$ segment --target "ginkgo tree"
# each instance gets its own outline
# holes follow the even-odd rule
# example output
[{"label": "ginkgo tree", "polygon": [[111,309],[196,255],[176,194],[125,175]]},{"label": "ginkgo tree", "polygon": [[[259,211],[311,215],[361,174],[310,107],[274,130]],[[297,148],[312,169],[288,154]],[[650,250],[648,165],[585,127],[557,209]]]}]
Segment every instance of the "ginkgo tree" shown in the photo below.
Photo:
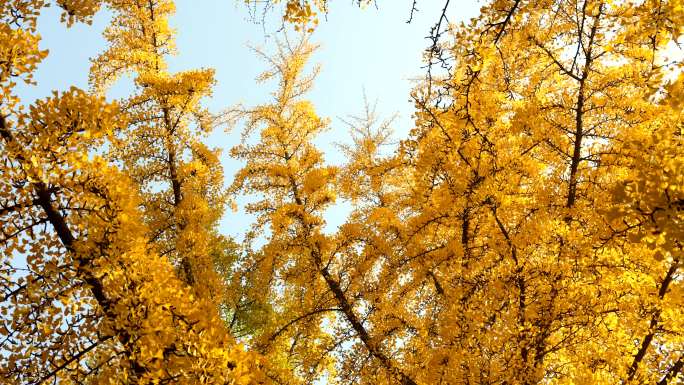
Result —
[{"label": "ginkgo tree", "polygon": [[279,85],[272,104],[236,111],[247,120],[246,136],[260,127],[259,142],[254,145],[245,143],[232,149],[232,156],[246,161],[246,166],[237,173],[231,191],[257,193],[264,198],[248,205],[247,211],[258,215],[254,231],[269,230],[268,242],[261,250],[251,253],[243,264],[251,279],[254,290],[277,304],[264,330],[255,341],[255,346],[275,362],[285,359],[303,381],[313,381],[325,370],[334,375],[335,355],[350,356],[345,362],[351,366],[342,368],[339,375],[351,381],[360,376],[369,381],[380,381],[385,375],[375,372],[358,372],[355,367],[355,348],[344,343],[359,344],[372,361],[380,361],[382,373],[407,384],[415,383],[389,355],[363,321],[368,315],[363,309],[367,297],[379,294],[364,283],[363,277],[371,268],[355,250],[361,229],[352,225],[343,227],[341,234],[329,236],[324,233],[324,212],[336,199],[337,167],[324,165],[322,152],[314,147],[312,140],[327,128],[328,122],[317,116],[311,103],[301,98],[311,87],[317,71],[310,75],[304,75],[306,62],[315,48],[304,39],[295,44],[287,40],[279,45],[278,53],[268,59],[273,67],[261,76],[260,81],[276,77]]},{"label": "ginkgo tree", "polygon": [[[681,160],[681,111],[672,105],[677,95],[667,91],[682,81],[668,86],[667,74],[680,66],[668,60],[668,49],[682,33],[682,5],[677,2],[551,2],[531,3],[515,1],[501,7],[484,8],[481,18],[455,32],[457,61],[453,77],[429,85],[415,93],[419,125],[405,148],[417,174],[416,194],[409,201],[418,219],[415,225],[428,239],[412,236],[437,248],[449,247],[443,232],[458,229],[456,251],[421,262],[439,264],[435,273],[445,291],[449,281],[456,297],[449,302],[455,314],[478,313],[463,317],[462,326],[444,325],[458,334],[449,337],[449,344],[468,344],[445,357],[464,357],[462,367],[478,364],[458,374],[464,380],[474,372],[486,382],[504,382],[516,377],[521,384],[548,381],[584,383],[673,383],[682,366],[681,281],[681,172],[673,171]],[[448,264],[458,262],[463,270],[452,272]]]},{"label": "ginkgo tree", "polygon": [[173,3],[168,1],[142,2],[119,1],[109,5],[116,13],[111,27],[104,33],[110,44],[108,50],[92,61],[91,82],[96,90],[101,91],[123,74],[134,73],[137,93],[120,103],[122,112],[127,115],[127,128],[118,132],[110,153],[110,158],[121,163],[125,173],[131,176],[140,190],[144,215],[151,232],[147,236],[160,255],[167,256],[179,269],[179,278],[196,290],[199,297],[219,302],[223,295],[220,278],[214,272],[211,246],[219,244],[215,230],[216,224],[222,213],[225,200],[222,190],[223,174],[218,159],[218,151],[209,148],[201,141],[201,137],[211,132],[217,118],[201,107],[200,99],[209,95],[214,82],[212,70],[194,70],[173,74],[167,73],[166,56],[174,52],[173,33],[168,24],[168,17],[173,11]]},{"label": "ginkgo tree", "polygon": [[[96,94],[74,88],[25,107],[13,92],[18,81],[31,82],[36,66],[48,52],[38,49],[37,18],[47,2],[17,0],[0,6],[2,21],[2,94],[0,124],[2,167],[2,304],[0,380],[6,384],[79,383],[265,383],[260,358],[243,350],[230,335],[219,316],[218,304],[224,294],[213,266],[210,239],[216,239],[210,205],[221,208],[219,188],[209,182],[221,176],[215,153],[198,143],[190,129],[189,116],[196,116],[204,130],[211,120],[196,106],[199,97],[206,94],[212,81],[208,70],[172,76],[164,72],[163,55],[172,42],[166,19],[174,7],[170,2],[109,1],[108,6],[119,13],[107,35],[112,47],[94,65],[93,78]],[[137,72],[141,93],[122,103],[109,103],[96,93],[121,71]],[[66,23],[88,21],[101,2],[61,1]],[[149,183],[169,182],[175,200],[163,205],[164,193],[150,193]],[[155,161],[162,155],[167,157],[163,163]],[[149,147],[131,145],[135,140]],[[109,146],[111,154],[102,153]]]},{"label": "ginkgo tree", "polygon": [[[202,107],[215,82],[212,69],[169,72],[167,60],[175,51],[171,0],[11,0],[0,3],[0,250],[0,382],[8,384],[249,384],[253,383],[450,384],[678,384],[684,377],[684,172],[682,63],[670,57],[684,31],[684,4],[681,0],[569,1],[494,0],[484,5],[479,16],[465,25],[449,25],[443,12],[426,57],[429,66],[437,57],[445,70],[443,77],[431,72],[413,91],[415,127],[392,148],[391,121],[381,121],[368,106],[365,116],[348,120],[351,140],[341,146],[346,162],[330,165],[315,143],[332,126],[306,97],[320,69],[308,63],[317,48],[308,37],[283,36],[274,52],[256,50],[268,65],[258,82],[276,81],[272,101],[252,107],[239,105],[218,116]],[[21,100],[16,83],[33,81],[33,74],[48,52],[39,48],[38,17],[47,5],[60,6],[65,24],[86,23],[104,5],[113,15],[105,34],[107,49],[92,61],[89,91],[73,88],[36,101]],[[226,120],[244,126],[244,139],[229,154],[244,164],[225,190],[219,150],[206,145],[206,135]],[[245,209],[256,217],[241,248],[219,232],[218,221],[225,213],[230,194],[254,197]],[[315,26],[317,13],[327,13],[327,1],[284,1],[284,19],[301,29]],[[117,101],[106,100],[105,91],[123,75],[135,79],[131,94]],[[353,207],[341,226],[326,229],[327,212],[343,199]]]}]

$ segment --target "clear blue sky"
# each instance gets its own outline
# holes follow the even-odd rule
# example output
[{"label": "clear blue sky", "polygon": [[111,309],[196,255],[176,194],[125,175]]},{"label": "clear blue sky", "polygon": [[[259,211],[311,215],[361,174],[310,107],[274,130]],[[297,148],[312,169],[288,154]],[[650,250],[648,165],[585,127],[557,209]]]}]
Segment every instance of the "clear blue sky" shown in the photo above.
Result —
[{"label": "clear blue sky", "polygon": [[[323,20],[311,40],[322,45],[314,60],[322,65],[322,71],[309,98],[315,103],[319,115],[332,118],[332,128],[319,141],[329,160],[338,164],[341,160],[331,143],[345,140],[347,127],[337,118],[363,112],[363,89],[371,101],[378,100],[378,111],[383,118],[399,113],[394,129],[399,139],[410,130],[412,105],[409,101],[412,79],[423,75],[421,55],[428,42],[424,39],[439,13],[444,0],[419,0],[419,11],[411,24],[406,24],[412,0],[378,0],[377,10],[373,5],[361,10],[349,0],[332,0],[327,20]],[[278,24],[257,25],[251,21],[242,1],[228,0],[176,0],[177,14],[171,22],[177,30],[178,55],[170,59],[171,71],[210,66],[216,70],[217,82],[213,97],[205,103],[212,110],[219,111],[240,102],[251,105],[268,101],[270,89],[267,85],[255,85],[254,78],[266,67],[247,47],[248,43],[269,49],[273,43],[267,35],[278,28]],[[39,30],[43,38],[42,47],[50,49],[50,55],[40,66],[35,78],[39,85],[35,87],[22,87],[20,93],[25,102],[48,95],[54,90],[66,90],[72,85],[86,89],[89,59],[105,49],[101,33],[109,21],[108,12],[99,12],[92,26],[77,25],[69,29],[59,23],[58,11],[54,8],[41,15]],[[227,150],[239,141],[239,131],[227,133],[217,132],[209,138],[210,145],[224,148],[223,162],[228,185],[240,164],[227,156]],[[452,1],[449,13],[452,22],[464,21],[477,14],[480,4],[475,0]],[[237,213],[227,213],[222,226],[223,232],[240,237],[250,222],[241,211]],[[328,214],[328,225],[334,227],[344,220],[345,208],[342,204]],[[114,97],[125,95],[128,85],[123,80],[109,94]]]}]

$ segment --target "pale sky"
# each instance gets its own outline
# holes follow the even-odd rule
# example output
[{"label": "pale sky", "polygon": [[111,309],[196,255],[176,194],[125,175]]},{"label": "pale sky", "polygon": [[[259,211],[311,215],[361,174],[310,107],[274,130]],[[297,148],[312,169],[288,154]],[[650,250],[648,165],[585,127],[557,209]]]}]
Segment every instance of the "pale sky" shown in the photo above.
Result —
[{"label": "pale sky", "polygon": [[[333,0],[326,20],[322,20],[311,41],[322,46],[313,59],[322,69],[313,91],[307,97],[314,102],[320,116],[332,118],[331,129],[318,140],[330,162],[339,163],[343,160],[330,143],[348,139],[347,127],[338,119],[352,114],[359,115],[363,112],[363,89],[371,102],[377,100],[380,117],[387,117],[399,113],[394,128],[398,140],[404,137],[411,127],[412,104],[408,101],[413,79],[423,75],[422,50],[429,44],[425,38],[439,13],[444,0],[422,0],[418,2],[419,11],[411,24],[407,24],[412,0],[378,0],[377,7],[358,8],[349,0]],[[242,1],[228,0],[176,0],[177,13],[171,22],[177,33],[178,55],[169,59],[171,71],[208,67],[216,69],[217,82],[213,97],[204,104],[214,111],[221,111],[240,102],[248,106],[269,101],[270,85],[256,84],[254,78],[266,68],[248,47],[248,43],[268,50],[273,47],[273,39],[267,35],[280,27],[276,21],[264,26],[252,23]],[[38,87],[21,87],[20,94],[25,102],[47,96],[54,90],[64,90],[72,86],[87,88],[88,59],[103,51],[105,44],[101,34],[109,19],[107,11],[101,11],[95,18],[93,25],[77,25],[69,29],[59,23],[58,11],[53,8],[42,15],[39,21],[39,30],[43,38],[41,47],[50,49],[50,55],[40,66],[35,77]],[[209,138],[209,145],[224,148],[223,162],[227,186],[241,163],[227,157],[228,150],[239,141],[239,130],[229,133],[217,132]],[[227,212],[222,222],[221,231],[240,238],[251,221],[241,210],[237,213]],[[476,15],[481,4],[475,0],[451,1],[449,14],[452,22],[460,22]],[[344,220],[345,207],[343,203],[327,215],[329,228],[334,228]],[[118,97],[126,95],[130,82],[125,80],[115,85],[109,96]],[[240,205],[245,202],[244,198],[237,201]]]}]

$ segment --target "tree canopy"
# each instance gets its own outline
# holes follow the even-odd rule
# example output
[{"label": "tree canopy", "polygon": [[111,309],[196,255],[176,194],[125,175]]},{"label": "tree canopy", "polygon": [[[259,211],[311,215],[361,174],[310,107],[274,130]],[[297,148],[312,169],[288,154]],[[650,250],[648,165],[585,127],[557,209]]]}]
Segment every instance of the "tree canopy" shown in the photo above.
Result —
[{"label": "tree canopy", "polygon": [[[173,0],[9,0],[0,2],[0,296],[0,383],[7,384],[520,384],[680,384],[684,376],[684,63],[670,56],[684,33],[683,0],[491,0],[469,24],[450,24],[445,8],[429,35],[425,77],[413,90],[413,130],[396,145],[390,143],[392,120],[382,120],[368,103],[364,113],[347,121],[350,141],[341,146],[345,164],[329,164],[315,142],[334,123],[316,113],[316,101],[307,98],[320,69],[309,62],[317,47],[312,31],[327,9],[326,0],[243,3],[248,7],[282,4],[283,20],[300,32],[282,33],[274,50],[256,50],[266,68],[254,86],[275,85],[271,99],[254,106],[234,105],[218,116],[203,106],[215,83],[212,68],[170,72],[166,60],[176,49],[169,19],[175,11]],[[16,84],[33,82],[33,73],[49,51],[39,49],[38,17],[47,6],[61,6],[64,24],[87,23],[102,6],[114,14],[104,35],[108,48],[91,61],[89,90],[75,88],[26,104]],[[243,129],[243,140],[228,151],[242,166],[235,175],[226,176],[207,135],[226,121]],[[231,217],[231,200],[244,195],[253,197],[245,209],[256,219],[242,242],[220,232],[218,220]],[[106,99],[105,92],[124,74],[135,79],[132,93],[118,100]],[[326,230],[327,210],[342,201],[353,207],[343,224]]]}]

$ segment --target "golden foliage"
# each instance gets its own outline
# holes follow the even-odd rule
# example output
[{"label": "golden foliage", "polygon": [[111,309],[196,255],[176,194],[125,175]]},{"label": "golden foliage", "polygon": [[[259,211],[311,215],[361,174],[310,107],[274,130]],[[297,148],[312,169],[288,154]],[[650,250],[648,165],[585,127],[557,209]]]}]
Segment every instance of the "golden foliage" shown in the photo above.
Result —
[{"label": "golden foliage", "polygon": [[[448,77],[433,77],[415,89],[416,126],[395,154],[382,155],[387,128],[371,116],[352,123],[353,144],[344,148],[348,162],[340,167],[326,166],[311,140],[325,127],[301,96],[312,80],[298,75],[311,50],[306,43],[281,46],[266,77],[280,76],[274,103],[244,111],[249,134],[260,127],[258,144],[236,146],[232,154],[246,162],[232,189],[257,194],[263,199],[248,208],[258,215],[255,229],[267,242],[250,255],[244,265],[256,293],[274,305],[265,326],[255,335],[255,347],[298,377],[281,382],[310,382],[317,378],[344,383],[558,384],[675,383],[684,362],[682,319],[682,152],[681,77],[670,82],[666,74],[682,65],[666,62],[667,48],[682,35],[682,3],[639,1],[534,2],[501,0],[488,4],[468,26],[454,27],[451,39],[440,47],[456,59]],[[339,196],[353,202],[353,212],[335,232],[324,231],[325,212]]]},{"label": "golden foliage", "polygon": [[[171,34],[162,34],[173,5],[168,2],[113,1],[107,5],[119,13],[106,35],[112,47],[95,61],[92,79],[97,92],[123,71],[136,74],[140,93],[118,103],[107,103],[102,97],[74,88],[22,108],[12,92],[18,78],[29,82],[37,64],[47,53],[37,49],[36,18],[46,3],[39,1],[3,2],[1,32],[3,70],[0,79],[3,89],[0,122],[2,176],[0,205],[2,262],[0,275],[3,291],[0,349],[3,357],[0,369],[1,383],[111,384],[115,383],[242,384],[268,382],[261,371],[262,358],[245,350],[231,337],[218,314],[224,287],[213,266],[215,225],[224,200],[221,196],[221,171],[215,152],[204,147],[188,120],[197,118],[201,132],[211,129],[211,118],[199,106],[199,99],[210,92],[213,71],[190,71],[176,75],[165,73],[162,65],[165,52],[154,38],[162,38],[170,46]],[[60,1],[67,24],[87,19],[101,4],[92,1]],[[160,208],[160,199],[172,190],[178,199]],[[168,191],[150,193],[151,183],[167,183]],[[160,162],[156,156],[163,153],[172,159]],[[161,114],[166,118],[160,122],[149,118]]]},{"label": "golden foliage", "polygon": [[[45,0],[13,0],[0,3],[0,289],[0,383],[157,384],[355,383],[360,384],[673,384],[681,382],[684,363],[684,287],[682,278],[684,226],[683,74],[667,53],[684,32],[684,3],[680,0],[490,1],[468,25],[454,26],[436,48],[455,60],[445,77],[432,76],[413,90],[415,128],[391,151],[391,121],[379,121],[370,105],[365,116],[349,120],[351,142],[342,146],[345,164],[328,165],[315,140],[331,126],[305,97],[320,70],[307,64],[317,48],[305,38],[280,40],[274,55],[255,50],[271,65],[257,80],[278,82],[272,101],[255,107],[237,107],[228,113],[233,122],[245,124],[244,139],[230,154],[244,163],[226,191],[218,151],[203,142],[223,117],[211,114],[202,104],[216,82],[211,68],[170,73],[165,58],[174,52],[174,33],[167,21],[175,10],[172,0],[57,1],[65,23],[87,22],[103,4],[115,14],[105,36],[109,48],[91,62],[91,92],[74,88],[25,105],[15,92],[17,82],[28,82],[47,52],[40,49],[36,23]],[[217,229],[231,194],[256,196],[246,209],[257,218],[242,249]],[[284,20],[308,28],[327,2],[286,1]],[[134,91],[121,101],[109,102],[101,95],[121,75],[134,76]],[[342,201],[352,205],[345,222],[335,230],[326,228],[326,214]]]}]

